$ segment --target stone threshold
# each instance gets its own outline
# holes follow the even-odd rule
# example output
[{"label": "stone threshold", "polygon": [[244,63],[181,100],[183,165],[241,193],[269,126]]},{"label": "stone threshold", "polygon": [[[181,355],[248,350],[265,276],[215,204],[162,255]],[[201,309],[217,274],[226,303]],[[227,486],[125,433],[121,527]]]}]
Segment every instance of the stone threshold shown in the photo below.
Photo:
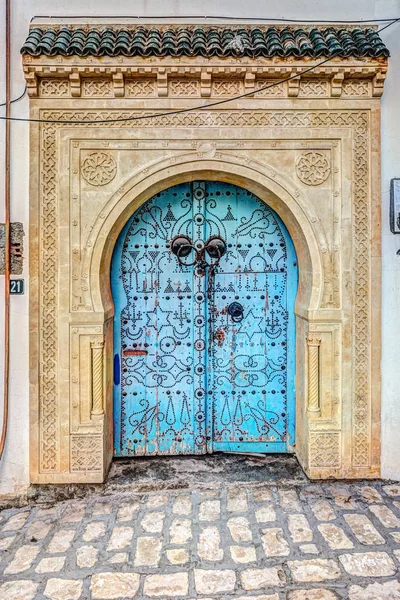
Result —
[{"label": "stone threshold", "polygon": [[29,487],[25,504],[45,504],[72,499],[81,499],[95,494],[105,496],[115,495],[119,496],[160,491],[194,489],[207,490],[218,489],[222,486],[229,488],[234,487],[277,485],[284,487],[293,486],[303,486],[311,483],[310,479],[306,476],[294,455],[269,454],[265,455],[251,455],[215,453],[209,456],[139,457],[127,459],[115,459],[112,463],[106,482],[99,484],[87,483],[67,484],[33,484]]}]

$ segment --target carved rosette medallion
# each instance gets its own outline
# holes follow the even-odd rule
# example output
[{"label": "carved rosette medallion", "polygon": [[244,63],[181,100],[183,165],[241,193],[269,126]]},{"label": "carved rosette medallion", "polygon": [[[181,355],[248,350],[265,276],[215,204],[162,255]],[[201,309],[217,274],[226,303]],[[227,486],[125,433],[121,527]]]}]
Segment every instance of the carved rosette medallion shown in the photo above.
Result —
[{"label": "carved rosette medallion", "polygon": [[328,159],[322,154],[318,152],[308,152],[301,155],[296,164],[296,173],[298,178],[307,185],[316,186],[321,184],[326,181],[330,173],[331,169]]},{"label": "carved rosette medallion", "polygon": [[86,182],[93,186],[102,186],[111,182],[114,178],[117,171],[117,167],[115,159],[108,153],[104,152],[93,152],[84,159],[82,165],[81,173]]}]

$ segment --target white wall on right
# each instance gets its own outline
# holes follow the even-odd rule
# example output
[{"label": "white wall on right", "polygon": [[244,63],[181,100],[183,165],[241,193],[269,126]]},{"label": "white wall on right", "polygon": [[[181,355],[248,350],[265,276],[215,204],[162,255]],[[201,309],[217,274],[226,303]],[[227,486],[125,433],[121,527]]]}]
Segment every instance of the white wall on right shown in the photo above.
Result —
[{"label": "white wall on right", "polygon": [[[397,378],[400,373],[400,255],[396,254],[400,247],[400,235],[395,235],[390,232],[389,222],[390,182],[391,178],[400,177],[400,22],[381,34],[390,50],[389,70],[382,99],[382,259],[383,270],[382,301],[382,358],[381,362],[382,382],[382,477],[400,480],[400,387]],[[400,2],[397,1],[388,6],[400,16]]]}]

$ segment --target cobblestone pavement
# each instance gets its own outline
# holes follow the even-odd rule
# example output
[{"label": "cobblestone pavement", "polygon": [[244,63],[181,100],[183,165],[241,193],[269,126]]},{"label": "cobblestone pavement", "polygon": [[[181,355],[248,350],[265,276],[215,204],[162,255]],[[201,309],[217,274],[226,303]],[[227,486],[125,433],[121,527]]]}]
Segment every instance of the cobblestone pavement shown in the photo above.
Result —
[{"label": "cobblestone pavement", "polygon": [[6,509],[0,513],[0,598],[10,600],[156,599],[189,598],[239,600],[249,599],[268,600],[400,600],[399,566],[400,560],[400,485],[380,483],[320,483],[266,484],[253,482],[246,485],[227,485],[145,493],[93,494],[83,498],[25,508]]}]

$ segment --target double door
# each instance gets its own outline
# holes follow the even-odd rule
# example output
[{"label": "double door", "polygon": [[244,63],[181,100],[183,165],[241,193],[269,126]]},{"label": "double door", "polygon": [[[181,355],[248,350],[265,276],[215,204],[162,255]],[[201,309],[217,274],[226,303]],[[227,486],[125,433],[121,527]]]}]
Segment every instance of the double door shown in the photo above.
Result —
[{"label": "double door", "polygon": [[282,221],[266,204],[245,189],[222,182],[200,181],[177,185],[159,193],[144,204],[129,220],[118,238],[112,259],[111,282],[115,309],[114,324],[114,443],[116,456],[175,454],[200,454],[217,451],[270,452],[288,452],[294,444],[295,424],[295,326],[294,303],[297,286],[297,263],[292,241]]}]

